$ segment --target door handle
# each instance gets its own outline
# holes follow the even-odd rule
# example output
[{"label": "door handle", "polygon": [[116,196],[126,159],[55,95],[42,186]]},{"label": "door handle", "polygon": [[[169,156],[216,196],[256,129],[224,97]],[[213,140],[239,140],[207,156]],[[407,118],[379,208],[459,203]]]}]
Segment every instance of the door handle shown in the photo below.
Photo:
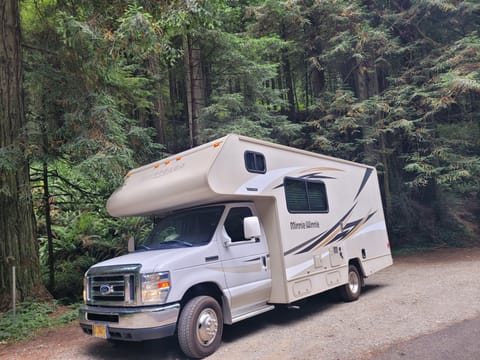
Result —
[{"label": "door handle", "polygon": [[262,256],[261,258],[262,262],[262,268],[265,272],[266,271],[268,270],[267,265],[267,261],[266,256]]}]

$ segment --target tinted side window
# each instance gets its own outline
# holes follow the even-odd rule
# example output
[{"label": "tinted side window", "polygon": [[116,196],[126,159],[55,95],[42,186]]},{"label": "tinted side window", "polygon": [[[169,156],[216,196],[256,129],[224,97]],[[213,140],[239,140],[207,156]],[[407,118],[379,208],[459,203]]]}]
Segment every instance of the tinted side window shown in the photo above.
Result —
[{"label": "tinted side window", "polygon": [[328,204],[325,185],[323,182],[315,181],[310,181],[302,179],[284,178],[284,186],[288,212],[328,212]]},{"label": "tinted side window", "polygon": [[263,154],[255,152],[250,151],[246,151],[244,155],[245,165],[247,171],[255,173],[265,173],[266,171],[266,164],[265,157]]},{"label": "tinted side window", "polygon": [[290,212],[298,212],[307,211],[309,207],[306,188],[304,181],[294,180],[296,179],[285,178],[284,181],[285,192],[287,204],[287,207]]},{"label": "tinted side window", "polygon": [[245,241],[245,238],[243,226],[243,218],[252,216],[251,208],[246,207],[239,207],[230,209],[229,213],[224,223],[225,229],[230,238],[232,242]]},{"label": "tinted side window", "polygon": [[328,205],[327,201],[325,184],[321,182],[306,182],[309,202],[310,211],[315,212],[324,212],[328,211]]}]

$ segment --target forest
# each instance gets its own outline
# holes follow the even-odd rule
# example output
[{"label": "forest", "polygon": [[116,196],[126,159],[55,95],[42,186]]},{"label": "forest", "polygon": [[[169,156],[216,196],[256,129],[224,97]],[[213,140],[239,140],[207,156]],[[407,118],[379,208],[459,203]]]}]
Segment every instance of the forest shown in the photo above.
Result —
[{"label": "forest", "polygon": [[480,4],[477,0],[167,0],[2,0],[0,20],[0,308],[8,304],[12,285],[10,266],[18,266],[19,299],[50,293],[57,299],[76,301],[81,295],[83,273],[94,263],[124,253],[129,236],[141,237],[148,229],[151,219],[110,217],[105,210],[105,202],[130,169],[233,132],[375,166],[378,172],[392,249],[462,246],[479,246],[480,178]]}]

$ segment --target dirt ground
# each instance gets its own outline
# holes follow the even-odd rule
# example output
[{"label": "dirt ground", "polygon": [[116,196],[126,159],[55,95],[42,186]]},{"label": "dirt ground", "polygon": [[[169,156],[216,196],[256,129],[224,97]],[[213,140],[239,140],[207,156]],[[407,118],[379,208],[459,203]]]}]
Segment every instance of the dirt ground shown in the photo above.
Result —
[{"label": "dirt ground", "polygon": [[[270,312],[225,328],[222,345],[209,359],[325,359],[368,359],[392,345],[438,331],[457,323],[480,316],[480,289],[478,277],[480,270],[480,248],[470,249],[442,249],[428,253],[395,257],[394,265],[368,278],[360,299],[352,303],[341,303],[332,292],[315,296],[300,302],[294,307],[282,307]],[[83,334],[78,325],[74,323],[60,329],[47,331],[31,340],[9,345],[0,345],[0,359],[23,360],[70,359],[184,359],[174,338],[121,345],[116,345]]]}]

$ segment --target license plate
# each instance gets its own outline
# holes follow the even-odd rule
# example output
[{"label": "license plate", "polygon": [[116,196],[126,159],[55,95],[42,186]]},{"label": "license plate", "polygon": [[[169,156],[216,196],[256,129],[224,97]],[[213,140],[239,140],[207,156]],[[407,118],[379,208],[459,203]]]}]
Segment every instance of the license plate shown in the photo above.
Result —
[{"label": "license plate", "polygon": [[93,336],[105,339],[107,339],[107,327],[106,325],[94,324],[92,330],[92,334]]}]

